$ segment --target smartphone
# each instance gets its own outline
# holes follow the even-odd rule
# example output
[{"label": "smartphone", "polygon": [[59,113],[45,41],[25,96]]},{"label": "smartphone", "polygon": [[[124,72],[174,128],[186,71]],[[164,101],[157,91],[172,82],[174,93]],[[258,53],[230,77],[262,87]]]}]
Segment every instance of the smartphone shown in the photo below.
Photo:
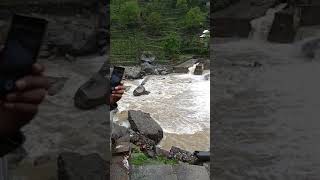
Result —
[{"label": "smartphone", "polygon": [[32,65],[36,62],[41,45],[47,28],[48,21],[44,19],[14,14],[11,21],[11,25],[8,34],[5,44],[4,48],[0,55],[0,96],[2,97],[15,89],[15,81],[31,73],[32,69]]},{"label": "smartphone", "polygon": [[125,68],[116,66],[114,66],[113,71],[111,75],[111,82],[110,80],[111,86],[111,90],[114,90],[116,86],[120,85],[121,82],[124,74]]}]

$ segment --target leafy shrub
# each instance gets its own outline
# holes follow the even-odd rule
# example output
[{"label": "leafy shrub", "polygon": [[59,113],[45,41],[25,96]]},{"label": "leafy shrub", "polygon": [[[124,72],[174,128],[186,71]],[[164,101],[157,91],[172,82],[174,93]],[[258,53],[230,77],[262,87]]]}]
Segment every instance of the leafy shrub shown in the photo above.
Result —
[{"label": "leafy shrub", "polygon": [[177,2],[176,7],[180,9],[187,10],[188,9],[188,5],[186,0],[177,0]]},{"label": "leafy shrub", "polygon": [[120,10],[119,15],[120,21],[122,25],[125,25],[129,27],[135,25],[139,22],[140,14],[140,9],[139,5],[137,1],[127,1]]},{"label": "leafy shrub", "polygon": [[160,34],[161,30],[163,26],[162,25],[163,21],[162,23],[162,17],[160,13],[156,12],[152,12],[149,16],[146,17],[146,24],[148,28],[149,29],[151,34]]},{"label": "leafy shrub", "polygon": [[164,42],[163,47],[164,50],[166,55],[167,56],[172,59],[173,58],[175,58],[180,54],[181,40],[180,36],[176,33],[171,33],[166,39]]},{"label": "leafy shrub", "polygon": [[185,17],[185,25],[187,29],[192,30],[200,28],[203,24],[205,20],[205,16],[204,15],[201,11],[199,7],[193,7],[195,8],[191,8],[187,13]]}]

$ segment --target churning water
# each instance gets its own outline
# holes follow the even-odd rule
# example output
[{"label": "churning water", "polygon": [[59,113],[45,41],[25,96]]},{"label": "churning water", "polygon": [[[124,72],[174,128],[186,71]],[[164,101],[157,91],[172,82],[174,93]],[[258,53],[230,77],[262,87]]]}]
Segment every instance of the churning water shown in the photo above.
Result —
[{"label": "churning water", "polygon": [[[143,80],[126,81],[123,83],[127,86],[131,86],[119,103],[119,112],[117,117],[119,117],[122,111],[133,110],[141,110],[148,113],[158,122],[165,132],[165,137],[161,144],[164,148],[169,148],[174,145],[191,150],[200,149],[209,149],[209,143],[210,111],[210,80],[206,79],[204,75],[193,75],[195,66],[189,69],[191,73],[185,74],[173,74],[157,76],[156,75],[148,77],[149,79],[144,86],[150,94],[137,97],[133,96],[133,91]],[[204,74],[208,74],[210,72],[205,70]],[[181,141],[177,142],[178,138]]]}]

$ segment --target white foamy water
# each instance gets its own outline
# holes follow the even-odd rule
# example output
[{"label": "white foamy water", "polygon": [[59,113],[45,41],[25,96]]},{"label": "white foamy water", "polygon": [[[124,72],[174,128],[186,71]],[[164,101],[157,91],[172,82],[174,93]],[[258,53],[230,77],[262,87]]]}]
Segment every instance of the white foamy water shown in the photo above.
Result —
[{"label": "white foamy water", "polygon": [[[119,103],[119,111],[136,110],[141,110],[150,114],[160,125],[166,133],[183,134],[192,134],[210,128],[210,81],[204,79],[204,76],[197,76],[190,74],[171,74],[163,76],[150,76],[145,85],[146,90],[151,92],[150,94],[136,97],[132,95],[134,90],[143,80],[127,81],[124,82],[126,86],[131,86],[130,90],[126,92],[123,98]],[[203,74],[209,73],[208,71]]]},{"label": "white foamy water", "polygon": [[265,16],[255,19],[251,21],[252,32],[250,33],[251,39],[261,41],[266,41],[275,17],[275,14],[285,8],[287,4],[285,3],[281,4],[280,4],[274,8],[270,8],[266,13]]}]

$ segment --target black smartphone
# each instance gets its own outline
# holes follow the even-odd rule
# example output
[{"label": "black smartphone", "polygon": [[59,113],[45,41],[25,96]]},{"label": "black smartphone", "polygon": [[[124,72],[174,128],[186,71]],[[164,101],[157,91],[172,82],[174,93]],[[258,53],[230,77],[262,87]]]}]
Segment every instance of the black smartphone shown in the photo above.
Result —
[{"label": "black smartphone", "polygon": [[111,86],[111,90],[114,90],[115,87],[119,85],[120,85],[121,82],[124,74],[125,68],[116,66],[114,66],[113,71],[111,75],[111,82],[110,80]]},{"label": "black smartphone", "polygon": [[8,34],[5,44],[4,48],[0,55],[0,96],[2,97],[15,89],[15,81],[22,77],[27,75],[31,73],[32,69],[32,65],[36,62],[41,45],[47,28],[48,21],[44,19],[14,14],[11,21],[11,25]]}]

